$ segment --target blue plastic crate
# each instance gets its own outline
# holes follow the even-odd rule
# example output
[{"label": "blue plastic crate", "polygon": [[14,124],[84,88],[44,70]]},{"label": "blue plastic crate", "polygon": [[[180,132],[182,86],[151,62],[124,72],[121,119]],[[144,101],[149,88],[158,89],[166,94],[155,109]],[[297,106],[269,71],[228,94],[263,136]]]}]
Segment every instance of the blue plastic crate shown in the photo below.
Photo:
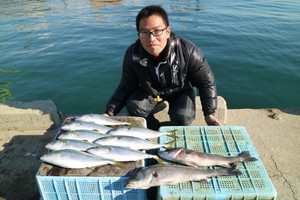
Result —
[{"label": "blue plastic crate", "polygon": [[[91,176],[90,173],[94,172],[94,168],[76,169],[69,175],[61,176],[56,170],[60,172],[64,172],[63,168],[55,168],[51,165],[43,163],[36,174],[36,180],[42,200],[137,200],[146,199],[146,190],[126,189],[124,186],[131,173],[130,171],[140,167],[144,167],[145,165],[144,161],[139,161],[133,162],[122,163],[126,166],[125,171],[119,174],[113,173],[119,170],[107,170],[111,174],[103,173],[100,168],[101,173]],[[141,127],[146,127],[146,120],[140,117],[122,116],[116,116],[112,118],[122,121],[129,122],[135,121],[135,125]],[[73,117],[70,117],[65,120],[61,126],[70,122]],[[106,169],[111,167],[110,165],[102,167]],[[57,136],[61,133],[61,130],[59,129]],[[121,174],[127,174],[125,175],[119,175]]]},{"label": "blue plastic crate", "polygon": [[[200,199],[211,200],[215,199],[222,200],[259,200],[271,200],[276,199],[277,193],[263,165],[245,128],[240,126],[172,126],[160,127],[160,131],[166,132],[169,131],[177,130],[175,134],[180,137],[173,145],[173,147],[183,147],[205,153],[212,153],[227,156],[235,156],[244,151],[249,151],[252,156],[259,160],[255,162],[238,163],[237,166],[243,174],[239,176],[223,176],[210,178],[210,183],[192,182],[182,183],[175,185],[163,185],[158,188],[158,200],[188,200],[193,199],[202,200]],[[173,140],[167,136],[163,136],[159,138],[159,143],[165,143]],[[209,167],[212,168],[219,168],[217,167]],[[160,149],[162,152],[164,149]]]},{"label": "blue plastic crate", "polygon": [[146,199],[146,190],[128,189],[124,188],[126,181],[129,177],[67,177],[57,176],[59,177],[49,176],[36,176],[42,200],[135,200]]}]

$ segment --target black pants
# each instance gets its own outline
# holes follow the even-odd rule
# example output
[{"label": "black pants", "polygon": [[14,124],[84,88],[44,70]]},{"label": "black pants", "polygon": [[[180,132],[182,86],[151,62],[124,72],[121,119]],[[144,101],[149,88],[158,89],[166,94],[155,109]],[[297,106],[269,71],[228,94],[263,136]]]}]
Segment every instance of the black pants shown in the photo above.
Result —
[{"label": "black pants", "polygon": [[[195,118],[195,90],[192,88],[186,89],[182,91],[174,93],[164,100],[169,102],[169,109],[168,113],[171,121],[170,125],[186,126],[190,124]],[[158,102],[154,101],[153,97],[145,92],[145,91],[139,88],[130,96],[126,103],[127,110],[130,116],[138,116],[146,118],[148,128],[153,129],[158,129],[159,125],[159,121],[153,117],[152,110],[154,109]]]}]

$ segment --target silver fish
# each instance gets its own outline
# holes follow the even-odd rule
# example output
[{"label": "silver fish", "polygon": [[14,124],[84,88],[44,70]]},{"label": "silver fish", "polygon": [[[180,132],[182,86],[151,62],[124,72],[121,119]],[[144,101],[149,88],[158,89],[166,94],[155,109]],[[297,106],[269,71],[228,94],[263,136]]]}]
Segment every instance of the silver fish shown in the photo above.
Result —
[{"label": "silver fish", "polygon": [[149,129],[141,127],[120,127],[118,128],[112,129],[107,132],[107,134],[112,135],[122,135],[136,137],[144,139],[156,138],[161,136],[166,135],[170,136],[174,138],[180,138],[177,136],[173,134],[178,130],[175,130],[171,132],[164,132],[156,131]]},{"label": "silver fish", "polygon": [[97,146],[99,147],[94,147],[87,149],[87,152],[92,154],[96,156],[98,156],[102,158],[109,159],[121,162],[131,161],[135,161],[140,160],[151,158],[155,159],[162,164],[163,164],[163,162],[158,156],[145,153],[128,148],[124,147],[116,146]]},{"label": "silver fish", "polygon": [[90,148],[98,146],[98,145],[93,143],[77,140],[54,140],[53,142],[46,144],[46,146],[45,147],[50,150],[57,150],[68,149],[72,149],[81,151],[85,151]]},{"label": "silver fish", "polygon": [[75,121],[80,121],[93,123],[101,125],[130,125],[135,122],[129,122],[131,123],[119,121],[111,118],[110,117],[99,114],[85,114],[87,115],[83,115],[79,117],[77,117],[76,116]]},{"label": "silver fish", "polygon": [[44,155],[40,158],[41,160],[50,164],[65,168],[69,168],[73,169],[82,168],[92,167],[110,164],[113,165],[120,167],[124,167],[123,166],[116,162],[111,160],[105,159],[100,158],[90,154],[83,152],[80,151],[67,149],[68,150],[61,150],[53,151],[49,153]]},{"label": "silver fish", "polygon": [[60,133],[60,136],[59,134],[58,139],[65,139],[80,140],[90,142],[92,142],[100,138],[108,136],[107,134],[100,133],[95,131],[85,130],[78,130],[74,131],[68,131],[64,133],[65,132]]},{"label": "silver fish", "polygon": [[62,126],[61,129],[65,131],[83,130],[86,130],[97,131],[101,133],[105,133],[111,129],[113,128],[111,128],[106,126],[93,123],[88,122],[74,121],[76,122],[71,122]]},{"label": "silver fish", "polygon": [[127,136],[107,136],[94,141],[94,143],[104,146],[120,146],[130,148],[135,150],[148,149],[155,149],[164,147],[165,148],[170,148],[172,143],[176,141],[173,141],[169,143],[163,144],[159,144],[151,142],[150,141],[135,137]]},{"label": "silver fish", "polygon": [[215,154],[202,153],[197,151],[192,150],[183,148],[171,148],[159,153],[158,155],[162,158],[172,161],[191,166],[195,167],[204,166],[212,166],[216,165],[229,168],[231,167],[230,165],[234,163],[241,162],[252,162],[257,161],[257,159],[253,157],[251,157],[249,152],[247,151],[242,152],[240,155],[233,157],[226,157]]},{"label": "silver fish", "polygon": [[130,178],[127,181],[125,188],[142,189],[147,189],[154,186],[175,184],[193,181],[209,182],[208,178],[212,177],[223,176],[234,176],[243,174],[234,166],[232,168],[210,169],[203,169],[195,168],[188,166],[167,165],[163,165],[157,164],[158,165],[153,165],[145,168],[139,171]]}]

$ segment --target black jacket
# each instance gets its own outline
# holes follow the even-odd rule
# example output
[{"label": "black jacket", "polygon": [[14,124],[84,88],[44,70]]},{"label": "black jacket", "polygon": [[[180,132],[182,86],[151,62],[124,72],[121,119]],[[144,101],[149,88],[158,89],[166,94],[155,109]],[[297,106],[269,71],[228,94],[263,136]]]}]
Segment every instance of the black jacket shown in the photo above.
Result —
[{"label": "black jacket", "polygon": [[[193,43],[185,39],[179,37],[172,33],[169,39],[166,47],[162,53],[161,63],[157,63],[150,54],[145,51],[139,39],[127,49],[123,63],[122,79],[118,87],[109,101],[107,105],[106,113],[111,116],[119,113],[124,106],[127,99],[138,87],[142,88],[155,98],[158,95],[164,99],[173,93],[193,86],[198,89],[201,100],[204,115],[213,114],[215,111],[217,104],[217,99],[216,86],[214,76],[203,54],[200,49],[196,47]],[[155,69],[159,69],[158,76]]]}]

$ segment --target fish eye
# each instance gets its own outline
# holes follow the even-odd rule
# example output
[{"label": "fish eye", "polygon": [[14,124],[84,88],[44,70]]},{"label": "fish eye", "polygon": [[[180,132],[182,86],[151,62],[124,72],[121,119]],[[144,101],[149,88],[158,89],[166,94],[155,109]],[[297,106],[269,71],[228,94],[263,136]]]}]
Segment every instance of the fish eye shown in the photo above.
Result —
[{"label": "fish eye", "polygon": [[134,174],[131,178],[132,179],[136,179],[137,175],[138,174]]},{"label": "fish eye", "polygon": [[158,173],[156,172],[154,172],[153,175],[154,178],[158,178]]}]

